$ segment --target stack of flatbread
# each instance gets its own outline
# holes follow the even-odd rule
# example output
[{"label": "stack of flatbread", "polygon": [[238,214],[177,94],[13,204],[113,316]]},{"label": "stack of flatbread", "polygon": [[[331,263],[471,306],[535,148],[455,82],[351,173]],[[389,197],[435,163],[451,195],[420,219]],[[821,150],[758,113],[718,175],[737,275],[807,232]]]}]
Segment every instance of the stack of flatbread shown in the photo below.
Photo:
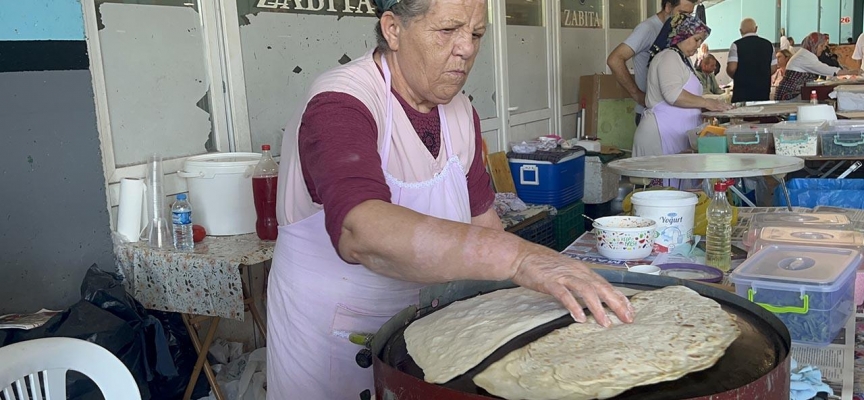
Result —
[{"label": "stack of flatbread", "polygon": [[[716,303],[683,286],[675,286],[634,295],[631,301],[638,314],[633,324],[623,324],[610,314],[615,324],[610,328],[600,327],[590,317],[588,323],[576,324],[557,330],[530,344],[512,352],[474,377],[474,382],[492,394],[509,399],[542,400],[562,399],[576,400],[612,397],[634,387],[677,379],[689,373],[709,368],[716,363],[740,333],[735,320]],[[440,315],[436,325],[407,329],[405,335],[409,353],[423,370],[427,381],[444,382],[474,367],[495,350],[520,333],[484,330],[485,337],[479,338],[472,334],[464,335],[465,327],[474,332],[488,323],[502,327],[502,321],[518,322],[508,310],[518,308],[518,303],[508,299],[516,292],[500,291],[496,299],[488,302],[504,302],[507,306],[497,306],[497,315],[489,312],[493,306],[485,303],[482,296],[469,300],[485,305],[486,312],[474,315],[468,308],[460,311],[460,326],[447,326],[457,320]],[[445,309],[419,320],[415,324],[459,304],[455,303]],[[467,351],[473,353],[468,357],[450,357]],[[438,348],[428,340],[439,336]],[[534,318],[529,318],[533,327],[541,325]],[[417,335],[422,328],[424,338],[418,340]],[[468,350],[480,345],[483,351]],[[523,326],[515,331],[529,331]]]}]

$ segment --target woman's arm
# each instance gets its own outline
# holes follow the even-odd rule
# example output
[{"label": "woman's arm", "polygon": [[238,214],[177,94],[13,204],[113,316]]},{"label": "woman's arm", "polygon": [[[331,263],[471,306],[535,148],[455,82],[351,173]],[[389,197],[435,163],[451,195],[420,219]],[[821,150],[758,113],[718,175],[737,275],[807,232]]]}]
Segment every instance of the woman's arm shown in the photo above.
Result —
[{"label": "woman's arm", "polygon": [[601,277],[579,262],[540,245],[529,242],[507,232],[430,217],[400,206],[378,200],[369,200],[353,208],[345,218],[338,251],[347,262],[359,263],[377,273],[401,280],[425,283],[439,283],[460,280],[511,280],[515,283],[556,297],[571,313],[577,321],[586,321],[584,312],[574,296],[580,297],[583,304],[588,307],[601,325],[609,326],[610,322],[600,302],[605,302],[624,322],[632,322],[633,311],[626,299]]}]

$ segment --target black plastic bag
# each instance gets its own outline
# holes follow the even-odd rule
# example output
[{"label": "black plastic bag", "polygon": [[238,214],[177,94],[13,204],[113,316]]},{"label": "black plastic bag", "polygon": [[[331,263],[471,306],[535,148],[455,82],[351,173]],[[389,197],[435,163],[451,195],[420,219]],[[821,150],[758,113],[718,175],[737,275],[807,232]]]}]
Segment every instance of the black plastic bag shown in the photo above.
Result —
[{"label": "black plastic bag", "polygon": [[[138,385],[143,400],[156,399],[178,399],[182,398],[196,361],[197,355],[179,314],[146,310],[141,304],[125,291],[120,276],[101,270],[94,264],[88,271],[81,286],[82,299],[65,311],[53,317],[43,326],[30,330],[0,330],[0,346],[27,340],[46,337],[71,337],[89,341],[105,348],[119,358],[129,369]],[[67,395],[69,399],[80,400],[102,399],[101,393],[90,380],[77,373],[69,373],[67,377]],[[203,373],[197,381],[192,399],[208,396],[210,386]]]}]

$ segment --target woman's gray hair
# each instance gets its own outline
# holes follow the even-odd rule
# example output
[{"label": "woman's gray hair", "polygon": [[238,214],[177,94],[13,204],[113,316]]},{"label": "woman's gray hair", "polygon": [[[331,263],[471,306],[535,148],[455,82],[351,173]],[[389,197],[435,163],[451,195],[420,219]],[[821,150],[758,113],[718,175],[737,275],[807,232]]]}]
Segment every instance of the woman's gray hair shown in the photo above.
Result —
[{"label": "woman's gray hair", "polygon": [[[383,34],[380,23],[380,19],[384,12],[390,11],[397,16],[403,25],[407,27],[413,20],[426,14],[429,10],[432,0],[398,0],[394,2],[391,0],[376,0],[376,14],[379,19],[376,23],[375,29],[377,44],[377,48],[381,53],[386,53],[390,51],[389,45]],[[392,4],[388,8],[384,5]]]}]

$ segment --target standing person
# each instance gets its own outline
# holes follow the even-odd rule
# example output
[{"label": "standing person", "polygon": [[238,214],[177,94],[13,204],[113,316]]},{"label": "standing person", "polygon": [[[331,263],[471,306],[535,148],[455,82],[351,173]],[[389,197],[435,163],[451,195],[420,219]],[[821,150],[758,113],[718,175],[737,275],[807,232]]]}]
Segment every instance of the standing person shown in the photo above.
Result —
[{"label": "standing person", "polygon": [[716,100],[702,98],[702,87],[690,59],[710,33],[710,29],[700,20],[694,16],[680,14],[673,17],[671,37],[668,48],[657,54],[651,61],[648,76],[647,108],[642,122],[635,132],[633,152],[633,157],[678,154],[690,148],[687,131],[700,126],[702,108],[714,111],[723,111],[732,107],[727,104]]},{"label": "standing person", "polygon": [[791,100],[800,98],[801,89],[807,82],[814,81],[820,76],[857,75],[861,70],[844,70],[838,67],[832,67],[821,62],[818,57],[827,47],[827,40],[825,36],[817,32],[813,32],[802,41],[802,48],[790,58],[783,78],[775,93],[776,100]]},{"label": "standing person", "polygon": [[758,26],[753,18],[746,18],[741,21],[739,33],[743,36],[730,46],[726,69],[727,73],[734,81],[732,103],[770,100],[772,74],[777,70],[777,60],[772,42],[757,36]]},{"label": "standing person", "polygon": [[510,280],[519,285],[555,296],[579,322],[587,321],[582,305],[587,306],[601,325],[610,326],[602,301],[623,321],[632,323],[633,311],[625,296],[580,262],[504,231],[493,206],[494,195],[482,159],[479,119],[468,98],[461,93],[488,26],[486,0],[375,0],[377,46],[360,58],[324,73],[313,82],[302,104],[285,129],[277,202],[279,233],[268,283],[267,395],[270,400],[357,400],[362,392],[373,389],[372,370],[359,367],[354,358],[361,348],[347,340],[348,334],[376,332],[384,322],[409,305],[418,303],[420,290],[426,285],[459,280]]},{"label": "standing person", "polygon": [[[652,45],[662,30],[664,23],[670,16],[680,13],[690,14],[694,11],[696,0],[662,0],[661,11],[640,23],[625,41],[617,46],[610,54],[607,59],[607,64],[618,82],[630,95],[637,102],[635,121],[639,125],[645,105],[648,66],[651,56],[650,51]],[[629,59],[634,59],[635,81],[628,69],[626,63]]]},{"label": "standing person", "polygon": [[786,35],[786,33],[785,28],[780,28],[779,50],[787,50],[791,47],[789,38]]},{"label": "standing person", "polygon": [[852,59],[858,62],[855,66],[857,68],[861,68],[862,66],[861,60],[864,59],[864,32],[858,38],[856,43],[854,53],[853,51]]}]

